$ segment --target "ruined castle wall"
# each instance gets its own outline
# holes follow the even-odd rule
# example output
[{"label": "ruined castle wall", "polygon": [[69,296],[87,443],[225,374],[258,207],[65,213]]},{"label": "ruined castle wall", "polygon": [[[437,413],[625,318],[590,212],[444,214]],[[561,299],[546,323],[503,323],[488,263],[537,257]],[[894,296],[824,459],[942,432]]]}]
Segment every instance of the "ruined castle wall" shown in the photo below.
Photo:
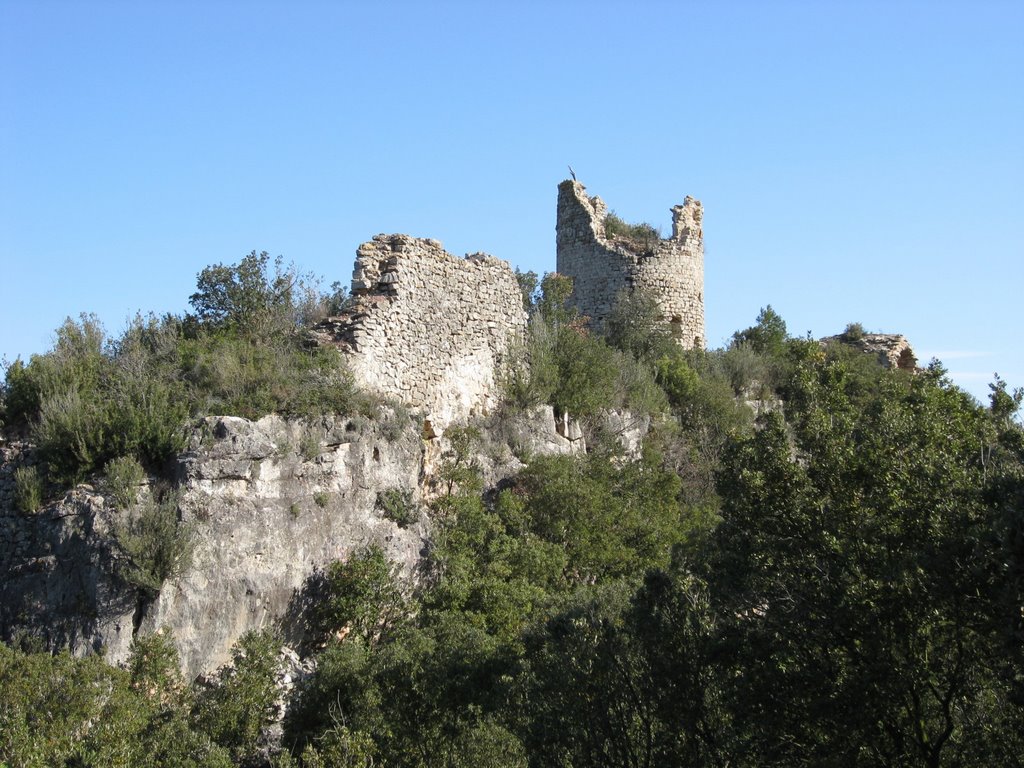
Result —
[{"label": "ruined castle wall", "polygon": [[425,411],[435,425],[443,425],[488,410],[498,398],[498,379],[511,345],[525,334],[526,317],[516,276],[507,262],[481,253],[459,259],[444,251],[440,242],[401,235],[379,235],[358,249],[351,290],[356,299],[354,308],[341,317],[328,319],[318,330],[319,337],[341,346],[360,385]]},{"label": "ruined castle wall", "polygon": [[590,318],[595,328],[601,329],[623,291],[636,291],[653,298],[660,308],[663,320],[670,325],[674,336],[685,347],[703,346],[705,338],[703,295],[703,262],[702,207],[699,201],[687,197],[684,203],[673,208],[673,231],[671,237],[640,247],[624,238],[607,237],[605,231],[607,207],[599,197],[588,197],[584,185],[574,181],[564,181],[559,187],[556,233],[557,271],[574,279],[573,302],[582,314]]}]

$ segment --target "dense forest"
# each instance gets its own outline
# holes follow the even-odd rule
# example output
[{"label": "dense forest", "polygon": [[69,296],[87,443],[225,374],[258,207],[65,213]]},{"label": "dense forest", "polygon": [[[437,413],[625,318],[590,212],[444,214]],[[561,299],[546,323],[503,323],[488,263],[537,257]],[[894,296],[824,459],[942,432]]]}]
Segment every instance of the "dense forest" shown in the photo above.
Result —
[{"label": "dense forest", "polygon": [[[996,377],[984,406],[950,383],[938,361],[915,373],[889,369],[847,344],[792,337],[770,306],[722,350],[683,350],[668,336],[644,296],[623,297],[601,335],[566,308],[567,279],[519,274],[530,319],[528,337],[504,376],[506,413],[546,403],[583,421],[589,449],[585,456],[526,456],[525,469],[496,488],[484,486],[474,457],[483,427],[471,423],[450,433],[441,493],[429,506],[432,540],[418,572],[406,578],[373,546],[329,566],[310,590],[302,649],[312,671],[282,704],[274,683],[281,639],[272,631],[244,636],[231,663],[209,679],[183,681],[171,639],[161,634],[138,638],[126,667],[44,652],[30,635],[0,646],[0,766],[27,766],[675,766],[1012,766],[1024,763],[1024,435],[1017,413],[1024,394]],[[380,404],[354,386],[339,354],[307,344],[308,325],[343,306],[345,295],[255,252],[237,264],[204,269],[187,314],[138,318],[114,339],[91,316],[64,323],[50,352],[7,365],[0,406],[4,429],[36,444],[40,461],[17,480],[22,515],[76,482],[115,483],[127,465],[159,478],[181,445],[188,421],[204,414],[313,416],[330,411],[375,415]],[[634,456],[601,429],[601,413],[613,407],[651,414],[651,430]],[[147,533],[171,553],[146,573],[154,589],[182,565],[172,504],[161,505],[169,517]],[[285,714],[274,739],[266,729],[283,705]]]}]

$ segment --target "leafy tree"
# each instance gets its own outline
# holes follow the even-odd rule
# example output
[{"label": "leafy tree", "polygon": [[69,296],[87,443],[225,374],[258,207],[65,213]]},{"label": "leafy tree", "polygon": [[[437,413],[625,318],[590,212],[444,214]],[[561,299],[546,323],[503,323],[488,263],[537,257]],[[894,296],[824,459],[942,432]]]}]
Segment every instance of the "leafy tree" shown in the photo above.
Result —
[{"label": "leafy tree", "polygon": [[300,280],[294,268],[284,269],[280,257],[274,262],[274,274],[269,274],[269,256],[266,251],[259,254],[253,251],[235,265],[216,264],[202,269],[197,278],[197,290],[189,300],[200,322],[213,327],[230,328],[251,338],[259,338],[272,328],[282,328],[294,321],[294,295]]},{"label": "leafy tree", "polygon": [[803,370],[792,434],[777,416],[769,416],[760,430],[728,451],[719,489],[723,499],[715,595],[721,616],[735,617],[723,637],[732,665],[725,696],[731,699],[738,749],[765,762],[810,766],[832,761],[888,765],[1009,764],[1019,752],[1020,710],[1009,703],[1006,684],[1000,679],[996,638],[991,629],[998,608],[991,579],[997,570],[988,544],[994,518],[977,460],[983,416],[963,393],[931,377],[888,376],[870,398],[838,363],[826,362]]},{"label": "leafy tree", "polygon": [[748,344],[755,352],[777,355],[781,353],[784,344],[788,338],[787,327],[784,321],[773,309],[770,304],[760,310],[755,325],[733,335],[733,346]]},{"label": "leafy tree", "polygon": [[407,610],[406,599],[399,582],[397,565],[389,560],[380,545],[371,545],[353,553],[345,560],[331,563],[315,588],[318,598],[311,607],[313,615],[311,623],[314,637],[321,642],[336,637],[358,637],[371,646],[389,633],[404,617]]},{"label": "leafy tree", "polygon": [[280,665],[278,654],[280,642],[272,632],[248,632],[239,639],[232,651],[232,661],[218,672],[214,684],[198,692],[193,717],[193,727],[196,731],[207,734],[214,742],[228,750],[235,761],[241,765],[253,764],[259,753],[259,740],[262,731],[269,721],[272,707],[277,696],[274,680]]},{"label": "leafy tree", "polygon": [[633,291],[620,294],[612,311],[606,322],[606,337],[609,344],[636,359],[652,364],[660,358],[674,354],[677,346],[655,300],[649,296]]}]

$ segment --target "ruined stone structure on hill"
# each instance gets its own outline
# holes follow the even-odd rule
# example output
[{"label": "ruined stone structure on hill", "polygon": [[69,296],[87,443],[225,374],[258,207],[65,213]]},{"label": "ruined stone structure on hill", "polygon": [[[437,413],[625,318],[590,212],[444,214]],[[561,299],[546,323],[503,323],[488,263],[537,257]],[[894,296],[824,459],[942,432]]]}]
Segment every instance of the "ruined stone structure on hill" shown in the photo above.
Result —
[{"label": "ruined stone structure on hill", "polygon": [[703,292],[703,263],[702,204],[691,197],[671,209],[673,220],[671,238],[639,242],[627,236],[616,236],[606,233],[607,207],[598,196],[588,197],[584,185],[567,179],[559,185],[556,232],[558,272],[574,279],[574,291],[572,300],[582,315],[588,316],[595,329],[601,329],[620,296],[633,291],[654,299],[677,341],[686,348],[703,346],[705,339]]},{"label": "ruined stone structure on hill", "polygon": [[341,316],[327,319],[313,331],[317,342],[334,344],[344,352],[358,383],[367,389],[391,397],[425,412],[436,427],[486,411],[496,402],[499,376],[511,346],[524,335],[527,319],[515,273],[507,262],[479,252],[459,259],[444,251],[440,242],[397,234],[379,235],[359,247],[352,281],[353,307]]},{"label": "ruined stone structure on hill", "polygon": [[858,349],[877,358],[880,364],[888,368],[910,371],[918,370],[918,362],[915,352],[906,337],[900,334],[868,333],[853,337],[846,333],[823,338],[822,343],[843,343]]}]

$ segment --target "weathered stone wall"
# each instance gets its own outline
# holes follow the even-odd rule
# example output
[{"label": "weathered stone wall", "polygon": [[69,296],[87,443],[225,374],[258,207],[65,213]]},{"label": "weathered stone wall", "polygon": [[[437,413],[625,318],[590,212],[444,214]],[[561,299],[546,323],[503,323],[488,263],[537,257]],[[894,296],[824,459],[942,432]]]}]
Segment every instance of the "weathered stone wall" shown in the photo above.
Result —
[{"label": "weathered stone wall", "polygon": [[918,362],[916,354],[906,337],[900,334],[865,333],[859,336],[852,338],[845,334],[841,334],[824,338],[820,342],[824,344],[835,343],[843,343],[858,349],[867,354],[875,356],[881,364],[887,368],[905,370],[912,372],[918,370]]},{"label": "weathered stone wall", "polygon": [[335,343],[345,352],[359,385],[423,410],[434,425],[443,426],[489,410],[497,398],[497,380],[511,344],[525,334],[526,318],[518,283],[509,263],[485,254],[472,254],[460,259],[446,253],[438,241],[399,235],[379,235],[358,249],[352,284],[355,306],[342,316],[326,320],[314,332],[319,342]]},{"label": "weathered stone wall", "polygon": [[673,230],[670,238],[639,246],[625,238],[605,236],[605,223],[609,209],[598,196],[588,197],[582,183],[566,180],[559,185],[556,236],[558,272],[574,278],[573,302],[582,314],[588,317],[596,328],[602,328],[622,292],[636,291],[654,299],[660,308],[663,320],[670,325],[674,336],[683,347],[702,347],[705,340],[703,293],[703,263],[702,204],[691,197],[671,209],[673,216]]}]

